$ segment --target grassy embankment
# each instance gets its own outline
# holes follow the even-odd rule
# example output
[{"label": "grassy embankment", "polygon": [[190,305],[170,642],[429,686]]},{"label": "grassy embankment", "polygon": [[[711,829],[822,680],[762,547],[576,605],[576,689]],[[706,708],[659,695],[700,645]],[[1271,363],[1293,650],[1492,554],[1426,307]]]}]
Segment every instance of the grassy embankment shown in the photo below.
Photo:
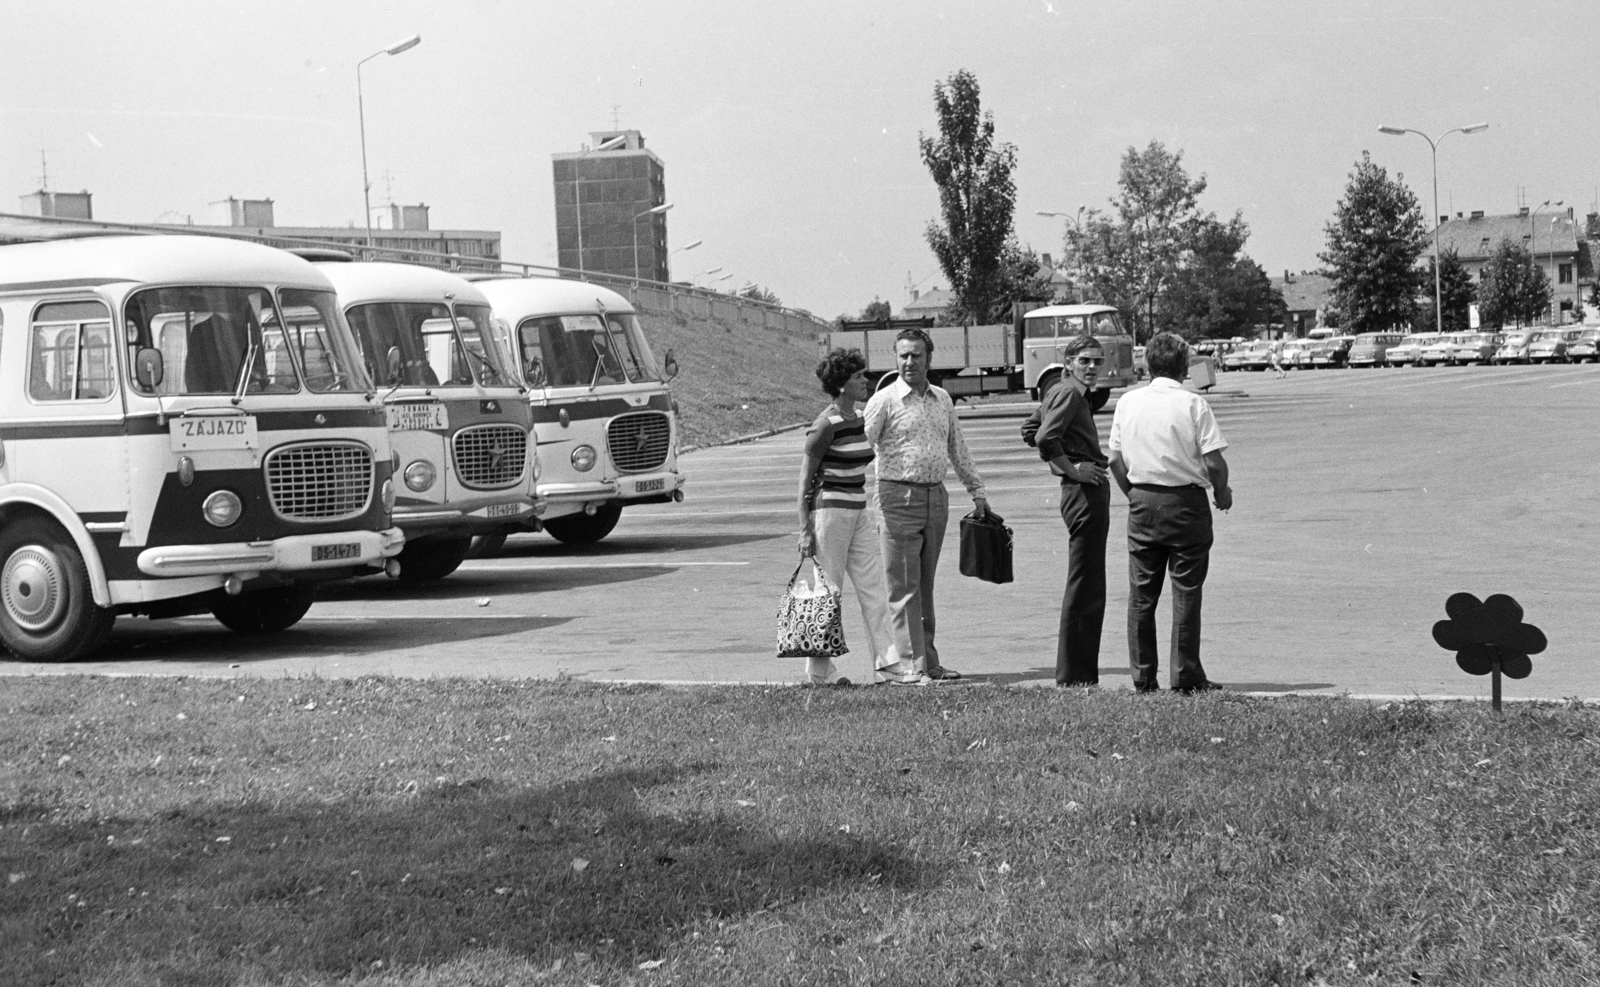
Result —
[{"label": "grassy embankment", "polygon": [[683,443],[688,446],[701,446],[814,419],[828,401],[813,372],[821,353],[814,335],[756,328],[736,323],[646,313],[639,318],[659,359],[672,348],[680,365],[680,374],[670,385],[680,406]]},{"label": "grassy embankment", "polygon": [[953,686],[840,690],[607,688],[569,683],[39,678],[0,681],[0,859],[0,983],[33,984],[661,984],[1592,984],[1600,965],[1600,711],[1574,707],[1384,704],[1328,699],[1191,698]]}]

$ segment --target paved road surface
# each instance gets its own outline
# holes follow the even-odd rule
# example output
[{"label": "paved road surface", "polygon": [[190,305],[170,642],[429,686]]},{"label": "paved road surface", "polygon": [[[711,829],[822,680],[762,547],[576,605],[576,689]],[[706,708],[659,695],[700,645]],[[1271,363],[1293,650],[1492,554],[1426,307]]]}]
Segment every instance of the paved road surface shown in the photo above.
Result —
[{"label": "paved road surface", "polygon": [[[1488,680],[1464,675],[1428,635],[1450,592],[1511,593],[1552,641],[1528,680],[1506,683],[1506,696],[1600,697],[1600,608],[1595,600],[1600,472],[1594,437],[1600,418],[1600,366],[1294,372],[1281,382],[1266,374],[1224,374],[1212,403],[1230,445],[1237,507],[1219,519],[1205,609],[1204,658],[1211,675],[1233,689],[1273,692],[1486,695]],[[774,610],[795,558],[792,501],[802,435],[791,431],[754,443],[695,452],[683,458],[691,477],[686,503],[629,511],[609,540],[589,549],[570,549],[542,535],[514,538],[500,559],[472,562],[441,584],[419,589],[379,578],[332,588],[301,625],[272,639],[244,640],[204,618],[157,622],[123,618],[109,648],[94,660],[63,667],[0,662],[0,672],[264,675],[524,676],[684,682],[795,681],[800,663],[771,659]],[[1016,434],[1025,405],[962,411],[966,431],[996,506],[1015,530],[1017,583],[999,587],[958,576],[953,522],[939,585],[941,649],[949,665],[993,683],[1049,684],[1066,545],[1054,480]],[[1110,599],[1100,667],[1107,687],[1126,688],[1124,501],[1114,493],[1109,569]],[[868,656],[853,653],[840,661],[847,675],[866,677]],[[862,641],[853,602],[847,600],[847,637]],[[954,517],[970,503],[952,479]]]}]

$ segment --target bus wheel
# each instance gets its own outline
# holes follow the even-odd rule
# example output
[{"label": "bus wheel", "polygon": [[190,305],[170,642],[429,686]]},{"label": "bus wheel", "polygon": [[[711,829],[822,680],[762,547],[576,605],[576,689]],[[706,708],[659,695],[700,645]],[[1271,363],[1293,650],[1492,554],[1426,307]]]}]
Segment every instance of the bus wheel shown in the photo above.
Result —
[{"label": "bus wheel", "polygon": [[477,536],[472,539],[471,546],[466,557],[470,559],[494,557],[499,555],[503,548],[508,536],[508,532],[502,531],[490,534]]},{"label": "bus wheel", "polygon": [[253,591],[234,597],[225,597],[211,610],[216,619],[233,631],[244,634],[276,633],[293,626],[307,613],[314,601],[314,590],[307,586],[288,586]]},{"label": "bus wheel", "polygon": [[400,564],[400,580],[408,582],[423,582],[441,579],[453,573],[467,557],[474,540],[469,536],[450,538],[432,538],[415,542],[408,542],[397,557]]},{"label": "bus wheel", "polygon": [[82,657],[99,648],[110,634],[116,611],[95,606],[85,563],[68,534],[53,522],[31,517],[5,525],[0,535],[0,624],[0,643],[19,659],[44,662],[67,661]]},{"label": "bus wheel", "polygon": [[1089,394],[1088,398],[1088,402],[1092,412],[1098,412],[1107,404],[1110,396],[1110,389],[1097,389]]},{"label": "bus wheel", "polygon": [[599,541],[611,532],[619,520],[622,508],[620,503],[612,502],[601,506],[593,515],[580,512],[544,521],[544,529],[558,540],[567,544],[591,544]]}]

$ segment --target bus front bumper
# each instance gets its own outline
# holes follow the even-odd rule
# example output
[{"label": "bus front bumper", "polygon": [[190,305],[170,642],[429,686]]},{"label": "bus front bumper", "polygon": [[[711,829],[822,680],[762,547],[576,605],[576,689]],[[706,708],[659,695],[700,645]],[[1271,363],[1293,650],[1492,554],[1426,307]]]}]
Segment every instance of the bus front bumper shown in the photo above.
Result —
[{"label": "bus front bumper", "polygon": [[406,541],[400,528],[395,527],[382,531],[352,531],[288,536],[274,540],[206,545],[171,545],[148,548],[138,555],[138,569],[149,576],[174,577],[209,575],[239,575],[244,579],[263,572],[291,572],[367,565],[378,566],[399,553]]}]

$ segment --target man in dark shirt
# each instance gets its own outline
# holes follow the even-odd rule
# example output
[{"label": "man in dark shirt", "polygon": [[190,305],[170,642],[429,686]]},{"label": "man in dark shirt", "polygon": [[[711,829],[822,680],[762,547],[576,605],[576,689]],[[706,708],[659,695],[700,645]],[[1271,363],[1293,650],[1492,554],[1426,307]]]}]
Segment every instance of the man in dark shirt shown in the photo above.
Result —
[{"label": "man in dark shirt", "polygon": [[1102,452],[1087,395],[1092,390],[1104,361],[1103,349],[1093,336],[1084,335],[1069,341],[1064,348],[1068,374],[1041,401],[1036,442],[1041,456],[1062,479],[1060,510],[1069,533],[1068,573],[1061,612],[1055,680],[1059,687],[1098,685],[1098,658],[1106,598],[1106,553],[1110,501],[1106,454]]}]

